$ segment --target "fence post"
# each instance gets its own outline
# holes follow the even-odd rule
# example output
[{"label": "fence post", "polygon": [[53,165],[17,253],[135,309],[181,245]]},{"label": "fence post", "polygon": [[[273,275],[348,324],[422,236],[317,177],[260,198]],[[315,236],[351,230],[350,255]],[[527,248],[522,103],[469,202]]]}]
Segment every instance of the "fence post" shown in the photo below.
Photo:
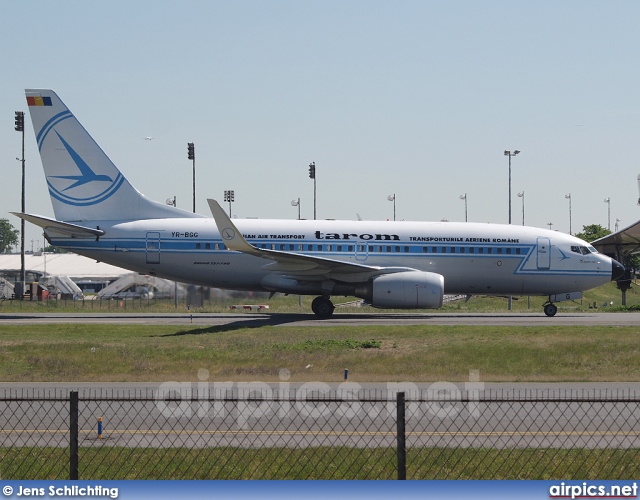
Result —
[{"label": "fence post", "polygon": [[79,413],[79,400],[77,391],[71,391],[70,394],[70,480],[78,480],[79,470],[78,464],[79,428],[79,421],[78,417]]},{"label": "fence post", "polygon": [[398,480],[406,480],[406,445],[405,422],[405,392],[397,392],[397,456],[398,476]]}]

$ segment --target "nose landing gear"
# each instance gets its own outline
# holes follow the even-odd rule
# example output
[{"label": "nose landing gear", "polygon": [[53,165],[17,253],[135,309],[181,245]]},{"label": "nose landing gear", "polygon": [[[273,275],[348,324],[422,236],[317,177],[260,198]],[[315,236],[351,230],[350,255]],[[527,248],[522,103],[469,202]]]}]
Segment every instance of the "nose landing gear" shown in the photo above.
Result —
[{"label": "nose landing gear", "polygon": [[556,305],[552,303],[548,303],[543,306],[544,308],[544,313],[549,317],[553,317],[557,312],[557,307]]}]

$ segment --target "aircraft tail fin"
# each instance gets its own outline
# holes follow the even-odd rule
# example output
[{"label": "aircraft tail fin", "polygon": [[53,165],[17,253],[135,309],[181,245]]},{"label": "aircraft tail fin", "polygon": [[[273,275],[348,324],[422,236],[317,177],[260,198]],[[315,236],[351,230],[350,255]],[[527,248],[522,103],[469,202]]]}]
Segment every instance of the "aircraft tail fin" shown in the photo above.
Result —
[{"label": "aircraft tail fin", "polygon": [[132,186],[60,99],[54,91],[45,89],[26,89],[26,98],[56,219],[63,221],[130,220],[139,219],[203,217],[192,213],[148,199]]}]

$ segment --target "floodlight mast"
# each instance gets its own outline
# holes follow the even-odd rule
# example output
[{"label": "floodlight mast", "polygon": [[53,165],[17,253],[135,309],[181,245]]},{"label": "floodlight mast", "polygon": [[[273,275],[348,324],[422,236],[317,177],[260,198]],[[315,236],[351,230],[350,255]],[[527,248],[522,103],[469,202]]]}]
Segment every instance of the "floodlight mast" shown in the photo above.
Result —
[{"label": "floodlight mast", "polygon": [[459,198],[465,202],[465,222],[468,222],[467,197],[467,193],[466,193],[462,195],[461,194]]},{"label": "floodlight mast", "polygon": [[514,150],[513,154],[510,150],[505,150],[504,155],[509,157],[509,161],[508,190],[508,223],[511,224],[511,156],[515,156],[522,151]]},{"label": "floodlight mast", "polygon": [[[22,173],[22,184],[21,188],[22,192],[21,199],[21,208],[23,215],[26,211],[25,202],[25,143],[24,120],[24,111],[15,111],[15,130],[21,133],[22,139],[22,152],[21,159],[15,158],[19,161],[21,161]],[[26,283],[25,256],[25,220],[21,218],[21,273],[22,289],[20,292],[20,299],[24,298]]]}]

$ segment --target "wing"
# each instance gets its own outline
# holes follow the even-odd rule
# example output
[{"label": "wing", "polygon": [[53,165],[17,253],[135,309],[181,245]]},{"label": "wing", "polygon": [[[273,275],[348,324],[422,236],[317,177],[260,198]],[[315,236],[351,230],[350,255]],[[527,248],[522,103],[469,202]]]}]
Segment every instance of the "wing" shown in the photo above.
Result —
[{"label": "wing", "polygon": [[627,255],[640,253],[640,220],[628,227],[599,239],[590,243],[600,252],[609,255],[617,256],[619,252],[623,255]]},{"label": "wing", "polygon": [[301,279],[333,279],[345,282],[360,282],[379,275],[406,271],[415,269],[402,267],[386,267],[372,266],[291,252],[257,248],[247,241],[215,200],[207,199],[208,203],[214,219],[225,244],[231,250],[241,252],[268,260],[264,267],[265,269]]}]

